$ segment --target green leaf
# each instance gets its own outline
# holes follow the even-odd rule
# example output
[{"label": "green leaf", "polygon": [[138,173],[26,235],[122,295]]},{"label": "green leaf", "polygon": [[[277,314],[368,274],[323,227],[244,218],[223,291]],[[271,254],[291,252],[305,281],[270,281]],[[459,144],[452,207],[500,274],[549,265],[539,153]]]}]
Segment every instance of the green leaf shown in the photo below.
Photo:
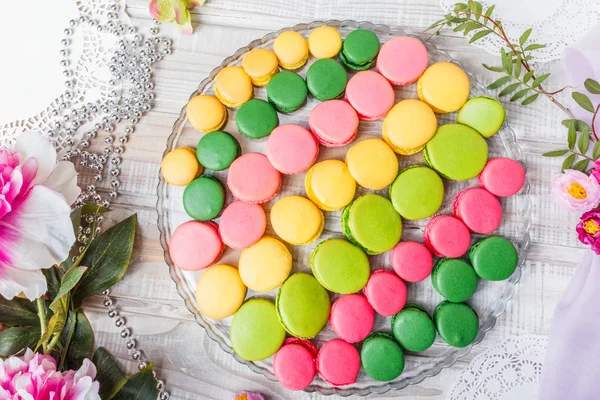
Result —
[{"label": "green leaf", "polygon": [[0,356],[7,357],[18,353],[27,348],[33,349],[40,338],[40,331],[39,327],[11,327],[0,332]]},{"label": "green leaf", "polygon": [[100,383],[100,388],[99,392],[100,398],[107,400],[112,399],[116,394],[127,382],[127,378],[109,354],[104,348],[100,347],[95,352],[93,356],[93,364],[96,366],[97,372],[96,380]]},{"label": "green leaf", "polygon": [[524,48],[524,51],[531,51],[539,49],[544,48],[547,46],[543,44],[531,44]]},{"label": "green leaf", "polygon": [[520,82],[516,82],[506,86],[499,94],[500,98],[501,97],[510,93],[517,89],[521,84]]},{"label": "green leaf", "polygon": [[569,149],[573,150],[577,137],[575,126],[575,122],[573,122],[569,124],[568,131],[568,145]]},{"label": "green leaf", "polygon": [[520,90],[513,95],[510,99],[511,102],[515,101],[521,98],[527,94],[528,93],[530,89],[529,88],[525,88],[525,89]]},{"label": "green leaf", "polygon": [[532,31],[532,28],[528,28],[520,37],[519,39],[519,43],[522,47],[526,41],[527,41]]},{"label": "green leaf", "polygon": [[428,31],[435,28],[441,26],[439,25],[443,25],[446,21],[445,19],[441,20],[436,21],[429,26],[425,31]]},{"label": "green leaf", "polygon": [[156,384],[152,374],[152,364],[151,364],[145,368],[128,380],[113,398],[113,400],[138,400],[155,399],[158,394],[156,390]]},{"label": "green leaf", "polygon": [[570,151],[568,150],[557,150],[548,152],[542,154],[542,156],[547,157],[558,157],[563,155]]},{"label": "green leaf", "polygon": [[35,303],[28,300],[15,297],[11,300],[6,300],[4,297],[0,296],[0,324],[8,325],[31,326],[35,326],[39,325],[39,319],[37,315],[37,309]]},{"label": "green leaf", "polygon": [[583,132],[579,135],[579,138],[577,142],[578,149],[579,149],[581,154],[586,154],[589,148],[590,139],[589,134],[588,132],[587,134]]},{"label": "green leaf", "polygon": [[463,34],[466,35],[472,31],[476,29],[480,28],[480,24],[476,22],[472,22],[472,21],[466,23],[466,26]]},{"label": "green leaf", "polygon": [[496,89],[502,86],[508,82],[511,78],[510,76],[505,76],[501,78],[500,78],[489,85],[486,87],[491,90]]},{"label": "green leaf", "polygon": [[576,103],[584,109],[590,112],[594,113],[594,107],[591,101],[588,96],[582,93],[578,92],[574,92],[572,93],[572,97],[576,102]]},{"label": "green leaf", "polygon": [[465,29],[468,24],[468,23],[465,22],[458,25],[453,29],[454,32],[458,32]]},{"label": "green leaf", "polygon": [[523,100],[521,104],[523,105],[527,105],[533,102],[538,98],[539,94],[540,93],[535,93],[535,94],[528,97]]},{"label": "green leaf", "polygon": [[522,64],[522,59],[520,54],[518,54],[514,66],[513,71],[513,75],[517,78],[519,78],[521,74]]},{"label": "green leaf", "polygon": [[546,73],[534,79],[534,80],[531,85],[534,89],[535,88],[539,86],[551,75],[550,73]]},{"label": "green leaf", "polygon": [[585,172],[589,163],[589,160],[587,159],[583,159],[579,161],[572,166],[572,169],[577,170],[583,172]]},{"label": "green leaf", "polygon": [[572,119],[566,119],[568,120],[564,120],[561,122],[563,126],[568,127],[569,127],[570,123],[573,122],[575,123],[575,127],[576,131],[581,132],[585,130],[589,132],[591,131],[591,127],[585,122],[580,120]]},{"label": "green leaf", "polygon": [[458,12],[466,10],[469,8],[467,4],[463,3],[455,3],[453,11]]},{"label": "green leaf", "polygon": [[600,158],[600,141],[596,141],[598,142],[595,142],[592,153],[592,157],[594,160],[598,160],[596,159]]},{"label": "green leaf", "polygon": [[494,72],[501,72],[505,71],[503,69],[499,67],[495,67],[487,65],[488,64],[483,63],[482,66],[488,70]]},{"label": "green leaf", "polygon": [[84,358],[90,358],[90,354],[93,346],[94,337],[92,328],[87,318],[83,312],[79,312],[69,311],[66,323],[60,339],[65,353],[65,359],[64,368],[76,370],[79,369],[82,363]]},{"label": "green leaf", "polygon": [[572,165],[576,158],[576,154],[572,154],[565,158],[565,159],[562,164],[561,169],[561,171],[563,171],[567,169],[570,169]]},{"label": "green leaf", "polygon": [[48,344],[52,340],[54,336],[61,335],[64,328],[67,320],[68,310],[68,298],[63,297],[61,301],[60,299],[54,306],[53,313],[47,324],[46,332],[43,337],[41,337],[38,343],[38,347],[44,344]]},{"label": "green leaf", "polygon": [[600,94],[600,83],[595,80],[591,79],[586,79],[584,83],[586,90],[592,94]]},{"label": "green leaf", "polygon": [[524,75],[523,79],[524,83],[527,83],[533,76],[535,71],[531,70]]},{"label": "green leaf", "polygon": [[491,33],[493,32],[485,29],[474,34],[469,41],[469,43],[472,43],[486,36]]},{"label": "green leaf", "polygon": [[[490,17],[493,12],[495,8],[495,5],[491,5],[485,12],[484,15],[488,17]],[[488,20],[486,20],[485,22],[487,25]]]},{"label": "green leaf", "polygon": [[81,278],[83,274],[87,269],[87,267],[79,266],[68,271],[63,277],[61,283],[60,288],[56,296],[50,306],[53,311],[57,311],[53,308],[58,305],[58,303],[63,296],[67,294],[70,290],[74,288]]},{"label": "green leaf", "polygon": [[81,264],[87,266],[88,269],[79,282],[72,293],[73,305],[74,309],[78,309],[81,305],[83,299],[92,295],[100,293],[113,285],[123,277],[127,269],[131,255],[134,241],[136,222],[136,216],[135,214],[115,225],[100,235],[93,241],[82,260]]},{"label": "green leaf", "polygon": [[502,65],[504,69],[508,74],[512,74],[512,56],[511,54],[506,52],[504,48],[501,48],[501,53]]}]

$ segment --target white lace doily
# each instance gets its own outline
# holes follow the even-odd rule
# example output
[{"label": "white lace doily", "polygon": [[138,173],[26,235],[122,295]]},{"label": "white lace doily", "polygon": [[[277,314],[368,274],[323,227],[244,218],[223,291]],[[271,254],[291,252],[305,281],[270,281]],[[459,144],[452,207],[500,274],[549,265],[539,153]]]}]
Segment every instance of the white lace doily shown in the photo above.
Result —
[{"label": "white lace doily", "polygon": [[448,400],[516,400],[535,399],[548,340],[547,336],[527,334],[506,339],[493,348],[475,357],[467,368],[463,370],[458,380],[449,391]]}]

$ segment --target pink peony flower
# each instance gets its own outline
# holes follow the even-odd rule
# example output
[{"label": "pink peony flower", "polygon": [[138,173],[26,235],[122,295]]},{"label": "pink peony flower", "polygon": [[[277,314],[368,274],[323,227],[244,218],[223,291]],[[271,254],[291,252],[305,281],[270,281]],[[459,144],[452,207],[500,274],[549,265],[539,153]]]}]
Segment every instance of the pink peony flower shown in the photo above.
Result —
[{"label": "pink peony flower", "polygon": [[589,170],[590,176],[594,178],[599,184],[600,182],[600,160],[598,160],[593,163],[593,166],[591,170]]},{"label": "pink peony flower", "polygon": [[181,33],[187,35],[192,34],[193,30],[191,23],[191,15],[189,10],[197,6],[200,6],[204,4],[205,0],[150,0],[149,5],[149,11],[152,17],[161,23],[175,21],[180,29]]},{"label": "pink peony flower", "polygon": [[263,396],[259,393],[253,392],[244,392],[246,391],[236,394],[234,400],[265,400]]},{"label": "pink peony flower", "polygon": [[38,133],[26,132],[19,136],[13,149],[0,148],[0,295],[8,299],[23,293],[30,299],[35,299],[46,292],[47,284],[41,269],[49,268],[65,260],[75,239],[70,216],[70,206],[79,195],[80,189],[77,185],[77,175],[72,162],[63,161],[56,163],[56,153],[52,145]]},{"label": "pink peony flower", "polygon": [[588,176],[580,171],[568,169],[556,176],[553,182],[551,191],[556,202],[569,211],[587,211],[597,206],[600,201],[600,183],[594,178]]},{"label": "pink peony flower", "polygon": [[576,228],[579,240],[583,243],[589,245],[594,252],[600,255],[600,209],[597,208],[582,214],[580,221]]},{"label": "pink peony flower", "polygon": [[60,372],[56,370],[56,361],[51,356],[34,353],[28,348],[23,357],[10,357],[5,360],[0,360],[0,400],[101,400],[99,393],[99,383],[94,380],[96,376],[96,368],[90,360],[85,359],[81,368],[77,371]]}]

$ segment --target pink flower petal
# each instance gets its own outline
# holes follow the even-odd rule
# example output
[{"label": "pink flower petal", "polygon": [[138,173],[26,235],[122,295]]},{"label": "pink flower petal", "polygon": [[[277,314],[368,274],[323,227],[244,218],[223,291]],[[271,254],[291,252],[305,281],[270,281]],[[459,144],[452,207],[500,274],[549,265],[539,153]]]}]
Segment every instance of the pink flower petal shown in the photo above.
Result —
[{"label": "pink flower petal", "polygon": [[44,183],[44,186],[55,191],[56,192],[61,194],[69,205],[73,204],[82,190],[77,185],[77,173],[73,163],[68,161],[59,161],[56,165],[47,179]]},{"label": "pink flower petal", "polygon": [[18,135],[15,145],[15,150],[19,155],[21,163],[25,163],[29,158],[34,158],[37,163],[37,173],[31,184],[32,185],[40,184],[45,181],[50,174],[56,162],[56,152],[51,143],[44,138],[43,138],[41,134],[36,132],[26,132]]}]

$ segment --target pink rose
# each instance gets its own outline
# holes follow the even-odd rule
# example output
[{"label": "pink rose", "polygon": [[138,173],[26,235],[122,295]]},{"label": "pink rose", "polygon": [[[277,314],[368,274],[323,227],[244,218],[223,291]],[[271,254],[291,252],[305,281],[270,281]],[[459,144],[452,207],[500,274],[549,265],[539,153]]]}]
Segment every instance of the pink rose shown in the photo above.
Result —
[{"label": "pink rose", "polygon": [[600,202],[600,182],[580,171],[568,169],[555,177],[552,186],[551,191],[556,202],[569,211],[587,211],[597,206]]}]

